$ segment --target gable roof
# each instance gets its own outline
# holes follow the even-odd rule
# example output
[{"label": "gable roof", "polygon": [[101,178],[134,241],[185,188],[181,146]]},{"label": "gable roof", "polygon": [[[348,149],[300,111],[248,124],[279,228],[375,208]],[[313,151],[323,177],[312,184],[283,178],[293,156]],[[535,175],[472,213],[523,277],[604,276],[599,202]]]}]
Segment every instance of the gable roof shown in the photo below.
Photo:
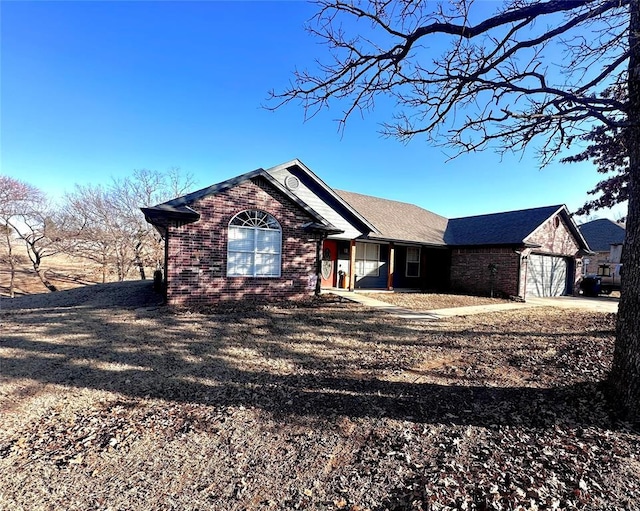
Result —
[{"label": "gable roof", "polygon": [[336,190],[338,195],[365,218],[375,227],[377,232],[372,232],[367,237],[371,239],[382,239],[394,241],[402,241],[441,246],[445,245],[444,236],[447,224],[446,218],[412,204],[344,191]]},{"label": "gable roof", "polygon": [[[446,218],[413,204],[339,190],[332,189],[299,160],[295,159],[267,170],[261,168],[149,208],[141,208],[147,220],[157,227],[165,227],[172,221],[188,223],[198,220],[199,215],[191,206],[199,199],[220,193],[251,179],[262,178],[311,216],[314,221],[305,223],[305,228],[311,232],[321,232],[328,235],[344,233],[344,226],[330,222],[316,208],[326,213],[333,221],[355,222],[361,226],[359,233],[348,234],[360,239],[414,243],[439,247],[455,246],[504,245],[519,245],[532,246],[525,241],[537,228],[554,215],[560,215],[581,248],[588,252],[589,246],[564,205],[558,205],[452,219]],[[290,189],[283,180],[283,170],[312,181],[311,188],[300,186],[300,190]]]},{"label": "gable roof", "polygon": [[600,252],[608,252],[610,249],[610,245],[617,244],[623,244],[626,231],[623,226],[608,219],[597,219],[578,226],[579,229],[592,250]]},{"label": "gable roof", "polygon": [[325,182],[303,163],[298,159],[294,159],[270,168],[265,171],[281,183],[290,174],[302,179],[302,185],[290,192],[295,195],[315,209],[337,226],[349,230],[349,227],[356,226],[360,232],[368,233],[376,230],[375,226],[342,198],[334,189],[328,186]]},{"label": "gable roof", "polygon": [[176,220],[188,223],[198,220],[200,215],[190,206],[199,199],[218,194],[255,178],[263,178],[281,193],[308,213],[315,221],[307,223],[314,232],[322,231],[329,233],[343,232],[334,226],[313,209],[283,186],[264,169],[258,169],[196,191],[173,199],[149,208],[141,208],[148,222],[160,226],[166,226],[168,221]]},{"label": "gable roof", "polygon": [[[567,211],[564,205],[556,205],[544,207],[451,219],[448,223],[445,235],[445,240],[448,245],[466,246],[471,245],[519,245],[525,243],[525,239],[543,223],[553,215],[562,210]],[[583,239],[578,232],[578,238]],[[571,220],[568,224],[574,224]]]}]

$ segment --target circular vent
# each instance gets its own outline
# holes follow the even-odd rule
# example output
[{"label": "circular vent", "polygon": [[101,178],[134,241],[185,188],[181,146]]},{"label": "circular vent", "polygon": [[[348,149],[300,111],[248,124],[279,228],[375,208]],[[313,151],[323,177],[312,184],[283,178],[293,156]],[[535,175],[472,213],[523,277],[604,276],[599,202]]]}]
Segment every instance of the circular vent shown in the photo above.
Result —
[{"label": "circular vent", "polygon": [[291,190],[294,190],[298,188],[300,183],[298,178],[292,175],[290,175],[286,177],[284,182],[286,187]]}]

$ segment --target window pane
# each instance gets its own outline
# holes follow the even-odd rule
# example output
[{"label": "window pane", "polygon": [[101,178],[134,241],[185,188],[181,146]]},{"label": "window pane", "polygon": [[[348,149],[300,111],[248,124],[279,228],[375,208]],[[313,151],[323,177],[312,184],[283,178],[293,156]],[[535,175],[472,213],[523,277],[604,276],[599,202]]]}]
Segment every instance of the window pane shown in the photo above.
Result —
[{"label": "window pane", "polygon": [[367,244],[369,245],[365,245],[366,247],[366,259],[372,261],[378,261],[379,257],[379,245]]},{"label": "window pane", "polygon": [[264,254],[256,254],[256,259],[255,276],[280,276],[280,255]]},{"label": "window pane", "polygon": [[407,261],[410,262],[419,262],[419,259],[420,249],[415,247],[408,247],[407,250]]},{"label": "window pane", "polygon": [[378,263],[377,261],[365,261],[364,263],[364,267],[365,275],[372,276],[379,276]]},{"label": "window pane", "polygon": [[407,277],[420,277],[420,248],[416,247],[407,247],[406,268],[406,273],[405,273]]},{"label": "window pane", "polygon": [[366,276],[379,276],[379,245],[375,244],[356,243],[356,274],[360,278]]},{"label": "window pane", "polygon": [[243,251],[252,252],[254,247],[253,233],[253,229],[234,227],[229,227],[229,234],[228,251]]},{"label": "window pane", "polygon": [[409,277],[418,277],[419,275],[419,263],[411,262],[407,262],[406,276]]},{"label": "window pane", "polygon": [[253,253],[241,252],[234,252],[228,251],[228,264],[227,271],[228,275],[232,275],[249,276],[253,275]]},{"label": "window pane", "polygon": [[281,235],[280,231],[272,230],[257,230],[256,245],[256,251],[262,253],[269,253],[276,254],[280,253],[281,240],[280,242]]}]

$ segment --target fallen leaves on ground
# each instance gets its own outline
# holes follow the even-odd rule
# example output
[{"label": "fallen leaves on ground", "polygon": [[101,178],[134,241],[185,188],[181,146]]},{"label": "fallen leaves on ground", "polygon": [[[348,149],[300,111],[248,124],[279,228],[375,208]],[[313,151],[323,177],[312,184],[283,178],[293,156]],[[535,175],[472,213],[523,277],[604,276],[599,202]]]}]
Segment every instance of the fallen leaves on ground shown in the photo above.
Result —
[{"label": "fallen leaves on ground", "polygon": [[405,321],[357,305],[326,300],[311,306],[228,307],[210,313],[180,312],[157,306],[105,308],[105,290],[100,298],[58,308],[42,304],[0,311],[0,509],[270,510],[289,509],[368,511],[432,510],[640,510],[640,445],[637,432],[613,418],[602,391],[613,349],[615,315],[539,308],[436,321]]},{"label": "fallen leaves on ground", "polygon": [[490,305],[509,303],[507,299],[464,295],[433,293],[401,292],[375,292],[371,293],[363,292],[357,292],[371,298],[404,308],[422,311],[471,306]]}]

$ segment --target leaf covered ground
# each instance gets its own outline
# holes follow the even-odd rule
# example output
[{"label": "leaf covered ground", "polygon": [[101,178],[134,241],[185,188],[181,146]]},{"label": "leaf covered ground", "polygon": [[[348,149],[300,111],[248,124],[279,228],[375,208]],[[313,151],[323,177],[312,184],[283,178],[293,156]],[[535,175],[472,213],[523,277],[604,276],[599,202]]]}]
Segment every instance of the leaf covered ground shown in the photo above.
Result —
[{"label": "leaf covered ground", "polygon": [[311,306],[226,307],[205,314],[171,310],[158,304],[147,282],[95,286],[93,298],[87,290],[0,302],[0,509],[5,510],[197,510],[463,510],[567,509],[640,510],[640,441],[636,432],[611,417],[601,387],[612,355],[615,316],[584,311],[538,308],[434,321],[407,321],[350,303],[326,300]]},{"label": "leaf covered ground", "polygon": [[404,292],[376,292],[374,293],[361,293],[366,296],[381,301],[404,308],[424,311],[431,310],[460,307],[508,303],[508,300],[497,298],[484,297],[465,295],[426,293]]}]

